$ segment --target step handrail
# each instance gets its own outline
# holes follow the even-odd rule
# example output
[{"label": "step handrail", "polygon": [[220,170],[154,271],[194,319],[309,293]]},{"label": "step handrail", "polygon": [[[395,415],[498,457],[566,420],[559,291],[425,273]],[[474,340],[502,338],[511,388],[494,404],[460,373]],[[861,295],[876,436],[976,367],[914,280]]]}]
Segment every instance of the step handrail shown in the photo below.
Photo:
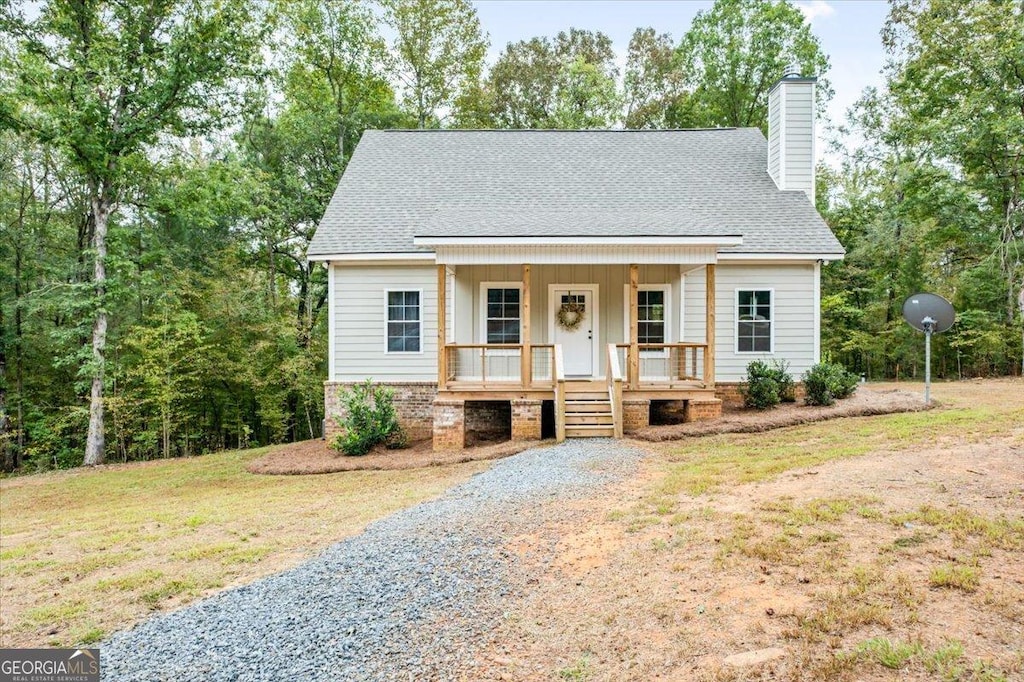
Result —
[{"label": "step handrail", "polygon": [[614,437],[620,440],[623,436],[623,408],[622,404],[623,388],[623,376],[619,364],[616,344],[610,343],[607,347],[607,372],[608,392],[612,410],[614,433]]}]

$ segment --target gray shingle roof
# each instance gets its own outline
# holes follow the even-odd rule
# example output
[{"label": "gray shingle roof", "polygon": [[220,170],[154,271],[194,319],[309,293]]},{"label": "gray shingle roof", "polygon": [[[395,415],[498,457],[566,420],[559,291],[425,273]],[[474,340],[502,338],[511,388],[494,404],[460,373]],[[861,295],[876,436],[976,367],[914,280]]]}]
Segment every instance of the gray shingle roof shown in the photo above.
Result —
[{"label": "gray shingle roof", "polygon": [[801,191],[779,191],[766,171],[766,139],[757,128],[665,131],[365,131],[309,247],[309,256],[379,252],[417,252],[413,237],[510,236],[743,236],[744,245],[722,250],[747,253],[843,253],[843,248]]}]

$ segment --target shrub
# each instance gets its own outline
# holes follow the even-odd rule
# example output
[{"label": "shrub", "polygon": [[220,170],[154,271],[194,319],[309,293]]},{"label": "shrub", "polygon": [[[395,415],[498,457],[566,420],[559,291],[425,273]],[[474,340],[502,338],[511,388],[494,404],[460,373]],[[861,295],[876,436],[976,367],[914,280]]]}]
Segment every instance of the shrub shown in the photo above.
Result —
[{"label": "shrub", "polygon": [[341,398],[346,414],[339,422],[343,430],[334,440],[332,447],[347,455],[364,455],[380,442],[393,449],[407,446],[407,438],[397,420],[397,416],[393,403],[393,393],[389,388],[382,386],[375,386],[368,380],[363,383],[354,385],[351,389],[344,392]]},{"label": "shrub", "polygon": [[774,367],[765,362],[758,359],[749,363],[747,367],[747,381],[741,385],[740,390],[743,396],[745,407],[763,410],[772,408],[779,404],[780,400],[779,385]]},{"label": "shrub", "polygon": [[841,365],[824,362],[813,366],[805,373],[803,379],[806,392],[805,403],[809,405],[818,405],[825,406],[834,404],[835,400],[847,398],[855,391],[859,379],[856,374],[849,372]]},{"label": "shrub", "polygon": [[776,359],[772,361],[771,372],[778,386],[778,391],[779,397],[782,402],[795,402],[796,398],[796,385],[789,371],[789,364],[786,360]]}]

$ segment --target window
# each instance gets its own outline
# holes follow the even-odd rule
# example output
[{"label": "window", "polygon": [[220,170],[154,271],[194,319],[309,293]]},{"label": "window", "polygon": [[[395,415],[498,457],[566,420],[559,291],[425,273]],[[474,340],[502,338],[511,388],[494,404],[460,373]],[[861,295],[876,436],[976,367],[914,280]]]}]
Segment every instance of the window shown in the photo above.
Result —
[{"label": "window", "polygon": [[666,342],[665,325],[665,290],[638,290],[638,344],[661,344]]},{"label": "window", "polygon": [[486,288],[486,344],[520,344],[521,316],[520,308],[521,294],[519,288],[507,287],[509,288]]},{"label": "window", "polygon": [[421,352],[421,306],[420,299],[421,295],[419,291],[387,291],[387,352],[391,353],[412,352]]},{"label": "window", "polygon": [[[672,284],[640,284],[637,292],[638,314],[638,344],[659,344],[672,343],[673,336]],[[630,335],[629,325],[630,287],[626,283],[623,290],[623,339],[628,342]],[[649,349],[646,353],[660,353],[660,350]]]},{"label": "window", "polygon": [[772,353],[772,290],[738,290],[737,295],[737,352],[757,352]]}]

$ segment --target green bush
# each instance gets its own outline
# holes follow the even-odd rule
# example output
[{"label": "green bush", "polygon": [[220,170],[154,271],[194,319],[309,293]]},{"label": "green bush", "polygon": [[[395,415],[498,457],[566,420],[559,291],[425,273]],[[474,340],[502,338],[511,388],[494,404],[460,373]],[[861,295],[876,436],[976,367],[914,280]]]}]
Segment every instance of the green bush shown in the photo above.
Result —
[{"label": "green bush", "polygon": [[393,390],[383,386],[375,386],[368,380],[364,383],[355,385],[343,393],[341,400],[345,410],[345,416],[338,421],[343,430],[332,443],[332,447],[347,455],[365,455],[377,444],[383,443],[390,449],[405,447],[407,443],[407,438],[398,421],[393,402]]},{"label": "green bush", "polygon": [[763,410],[772,408],[778,405],[780,401],[780,391],[775,368],[762,360],[756,360],[749,363],[747,367],[747,381],[741,385],[740,391],[743,396],[745,407]]},{"label": "green bush", "polygon": [[796,385],[794,380],[789,371],[789,364],[786,360],[776,359],[772,361],[771,372],[778,386],[778,391],[779,397],[782,402],[795,402],[796,398]]},{"label": "green bush", "polygon": [[848,398],[855,391],[859,379],[856,374],[848,371],[842,366],[838,364],[824,362],[813,366],[805,373],[803,379],[806,392],[805,403],[809,405],[819,405],[823,406],[832,405],[838,399]]}]

